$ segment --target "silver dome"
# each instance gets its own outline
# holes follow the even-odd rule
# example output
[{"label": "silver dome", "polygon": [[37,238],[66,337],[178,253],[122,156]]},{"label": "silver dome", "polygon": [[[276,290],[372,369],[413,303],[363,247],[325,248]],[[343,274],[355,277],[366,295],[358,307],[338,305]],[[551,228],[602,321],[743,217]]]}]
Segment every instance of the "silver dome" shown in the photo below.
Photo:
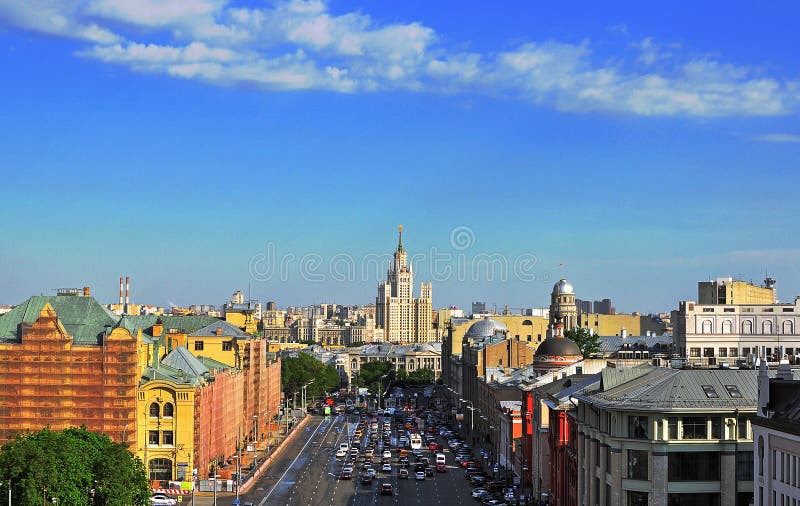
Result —
[{"label": "silver dome", "polygon": [[553,294],[559,295],[560,294],[574,294],[574,288],[567,280],[562,278],[554,285],[553,290]]},{"label": "silver dome", "polygon": [[492,319],[487,316],[480,320],[472,324],[465,334],[465,338],[482,338],[491,336],[498,332],[507,332],[508,330],[506,326],[500,322]]}]

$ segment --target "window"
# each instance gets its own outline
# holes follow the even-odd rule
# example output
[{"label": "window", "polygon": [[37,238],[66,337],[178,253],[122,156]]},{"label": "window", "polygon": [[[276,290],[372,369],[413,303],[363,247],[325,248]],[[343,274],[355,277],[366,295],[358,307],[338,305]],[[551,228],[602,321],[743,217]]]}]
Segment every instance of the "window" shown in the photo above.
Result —
[{"label": "window", "polygon": [[732,348],[729,348],[729,356],[732,357],[738,357],[738,348],[734,347],[730,347]]},{"label": "window", "polygon": [[194,346],[194,350],[197,351],[203,351],[204,349],[204,342],[202,341],[195,341]]},{"label": "window", "polygon": [[172,403],[166,403],[164,406],[164,417],[173,417],[174,415],[174,407]]},{"label": "window", "polygon": [[772,334],[773,332],[773,326],[771,321],[764,321],[762,324],[762,334],[767,335]]},{"label": "window", "polygon": [[749,347],[746,347],[742,348],[742,356],[745,357],[746,357],[751,354],[750,353],[751,349]]},{"label": "window", "polygon": [[668,496],[668,501],[667,506],[720,506],[720,493],[670,493]]},{"label": "window", "polygon": [[648,506],[648,492],[627,491],[627,506]]},{"label": "window", "polygon": [[642,416],[629,416],[628,419],[629,424],[628,429],[628,437],[640,439],[648,439],[648,417]]},{"label": "window", "polygon": [[719,481],[720,477],[720,460],[718,452],[668,452],[668,477],[669,481]]},{"label": "window", "polygon": [[754,464],[754,454],[750,451],[738,451],[736,454],[736,472],[737,474],[736,479],[739,481],[752,481],[754,478],[753,474]]},{"label": "window", "polygon": [[727,356],[727,351],[728,351],[727,347],[720,347],[718,350],[718,356],[722,358],[726,358]]},{"label": "window", "polygon": [[232,349],[232,342],[230,341],[226,341],[222,343],[222,351],[231,351]]},{"label": "window", "polygon": [[685,439],[707,439],[707,426],[705,417],[687,417],[682,420],[683,431],[682,438]]},{"label": "window", "polygon": [[157,431],[152,430],[148,432],[148,444],[153,445],[158,445],[159,443],[159,432]]},{"label": "window", "polygon": [[173,435],[173,431],[163,431],[162,434],[162,444],[165,445],[172,445],[174,444]]},{"label": "window", "polygon": [[668,432],[669,436],[668,436],[670,440],[678,440],[678,417],[668,417]]},{"label": "window", "polygon": [[703,349],[703,357],[709,358],[713,358],[714,356],[714,348],[708,347],[704,348]]},{"label": "window", "polygon": [[646,450],[628,450],[628,478],[639,480],[648,480],[648,461],[649,455]]},{"label": "window", "polygon": [[791,335],[794,333],[793,330],[793,323],[790,321],[784,321],[782,327],[782,333],[786,335]]},{"label": "window", "polygon": [[714,308],[712,307],[705,307],[704,309],[703,307],[703,312],[714,312]]},{"label": "window", "polygon": [[712,334],[713,332],[713,325],[711,321],[709,320],[705,320],[707,321],[703,321],[702,326],[701,333],[704,334]]},{"label": "window", "polygon": [[763,312],[772,312],[775,310],[772,308],[763,308]]},{"label": "window", "polygon": [[719,396],[716,391],[714,387],[710,385],[701,385],[702,388],[704,392],[708,398],[719,398]]},{"label": "window", "polygon": [[717,417],[711,417],[711,439],[722,439],[722,427],[721,418]]},{"label": "window", "polygon": [[736,385],[725,385],[725,387],[729,394],[731,398],[742,398],[742,395],[740,391]]},{"label": "window", "polygon": [[724,312],[735,312],[735,308],[724,308]]},{"label": "window", "polygon": [[690,348],[690,357],[697,358],[701,357],[700,356],[700,348]]},{"label": "window", "polygon": [[742,322],[742,334],[752,334],[752,330],[753,326],[752,322],[748,320],[746,320]]},{"label": "window", "polygon": [[159,404],[158,404],[154,402],[150,404],[149,412],[149,416],[155,418],[159,417],[160,413],[160,409]]}]

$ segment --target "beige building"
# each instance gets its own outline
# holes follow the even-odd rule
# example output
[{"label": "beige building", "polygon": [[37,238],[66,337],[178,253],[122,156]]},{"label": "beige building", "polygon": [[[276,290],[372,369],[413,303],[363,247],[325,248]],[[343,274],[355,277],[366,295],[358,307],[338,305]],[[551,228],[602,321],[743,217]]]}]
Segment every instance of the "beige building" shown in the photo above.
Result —
[{"label": "beige building", "polygon": [[624,334],[631,336],[662,335],[667,331],[667,324],[660,317],[652,315],[642,315],[638,313],[628,314],[615,314],[611,315],[591,313],[582,313],[577,316],[578,327],[589,329],[599,336],[620,336]]},{"label": "beige building", "polygon": [[399,227],[399,240],[397,248],[393,256],[393,263],[387,271],[387,280],[379,283],[376,301],[376,313],[375,326],[384,330],[383,338],[386,342],[397,343],[432,342],[436,339],[432,324],[432,287],[430,283],[420,283],[420,298],[413,297],[413,273],[412,266],[408,265],[407,254],[402,244],[402,227]]},{"label": "beige building", "polygon": [[673,312],[672,320],[674,329],[676,352],[691,363],[713,366],[725,362],[735,366],[738,362],[753,364],[756,356],[766,357],[769,362],[776,362],[785,356],[792,363],[797,363],[800,355],[800,296],[792,304],[699,304],[693,301],[680,301],[678,310]]},{"label": "beige building", "polygon": [[549,314],[550,320],[550,324],[547,337],[553,337],[556,321],[560,318],[564,330],[570,330],[578,327],[578,314],[575,295],[573,287],[566,279],[560,279],[554,286],[551,295],[551,302]]}]

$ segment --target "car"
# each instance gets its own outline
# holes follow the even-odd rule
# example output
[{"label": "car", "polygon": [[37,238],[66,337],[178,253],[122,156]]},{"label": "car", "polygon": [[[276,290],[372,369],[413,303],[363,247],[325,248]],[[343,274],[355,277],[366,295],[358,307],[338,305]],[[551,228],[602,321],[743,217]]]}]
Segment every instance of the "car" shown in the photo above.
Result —
[{"label": "car", "polygon": [[476,499],[480,499],[484,496],[490,493],[489,491],[483,488],[477,487],[479,488],[474,488],[472,492],[472,497]]},{"label": "car", "polygon": [[343,470],[340,475],[340,479],[343,480],[348,480],[352,479],[352,473],[347,471]]},{"label": "car", "polygon": [[388,450],[384,450],[382,454],[382,457],[387,459],[391,458],[391,452]]},{"label": "car", "polygon": [[392,471],[391,464],[387,463],[384,463],[382,466],[381,471],[384,472],[388,472],[390,473]]},{"label": "car", "polygon": [[425,472],[423,471],[417,471],[415,474],[415,479],[418,480],[425,480]]},{"label": "car", "polygon": [[347,451],[341,449],[336,452],[336,457],[338,458],[342,458],[346,456],[347,456]]},{"label": "car", "polygon": [[441,463],[436,465],[436,471],[440,473],[445,473],[447,470],[446,465],[443,463]]},{"label": "car", "polygon": [[150,497],[150,504],[154,505],[165,506],[172,506],[177,505],[177,500],[162,493],[157,493]]},{"label": "car", "polygon": [[365,485],[371,485],[374,477],[368,474],[364,474],[361,478],[361,483]]},{"label": "car", "polygon": [[435,451],[437,448],[437,446],[435,442],[429,444],[428,449],[431,451]]},{"label": "car", "polygon": [[375,472],[374,468],[370,467],[365,470],[366,474],[367,474],[373,477],[375,476]]},{"label": "car", "polygon": [[380,495],[393,495],[393,489],[392,485],[388,483],[385,483],[381,485]]},{"label": "car", "polygon": [[398,478],[406,479],[409,477],[409,473],[407,469],[403,468],[399,470],[398,474]]},{"label": "car", "polygon": [[433,467],[427,466],[424,471],[426,476],[429,477],[433,477],[434,475],[434,471]]}]

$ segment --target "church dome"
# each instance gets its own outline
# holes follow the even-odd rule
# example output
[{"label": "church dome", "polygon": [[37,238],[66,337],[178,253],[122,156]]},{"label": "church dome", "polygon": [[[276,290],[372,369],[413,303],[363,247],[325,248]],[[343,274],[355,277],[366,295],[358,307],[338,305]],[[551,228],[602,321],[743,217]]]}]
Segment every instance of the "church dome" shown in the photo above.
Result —
[{"label": "church dome", "polygon": [[574,288],[567,280],[562,278],[554,285],[553,290],[553,295],[568,294],[574,294]]},{"label": "church dome", "polygon": [[579,347],[575,342],[567,338],[550,337],[548,338],[538,346],[535,352],[534,358],[553,357],[561,357],[580,356],[582,355]]},{"label": "church dome", "polygon": [[472,324],[466,333],[464,338],[482,338],[491,336],[498,332],[507,332],[508,330],[505,325],[488,317],[484,317],[484,318]]}]

